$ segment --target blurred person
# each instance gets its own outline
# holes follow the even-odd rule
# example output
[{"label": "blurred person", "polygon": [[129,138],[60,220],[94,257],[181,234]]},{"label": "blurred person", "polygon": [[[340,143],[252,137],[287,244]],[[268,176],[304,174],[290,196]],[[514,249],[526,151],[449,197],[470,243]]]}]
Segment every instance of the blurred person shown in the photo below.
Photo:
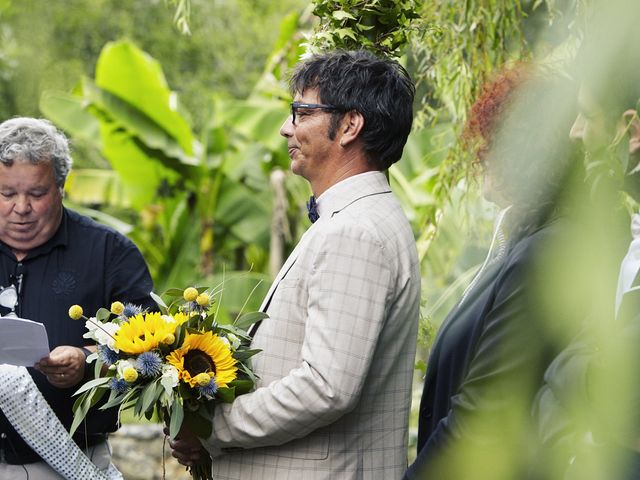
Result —
[{"label": "blurred person", "polygon": [[[637,3],[613,1],[594,10],[593,21],[578,56],[577,70],[581,85],[578,98],[580,112],[570,131],[570,137],[584,145],[586,166],[596,171],[598,176],[590,179],[590,188],[596,183],[598,191],[597,205],[591,207],[603,238],[590,264],[594,279],[600,279],[605,268],[619,269],[616,293],[604,302],[604,308],[593,306],[597,314],[586,317],[583,330],[553,362],[545,374],[545,384],[539,392],[534,411],[539,423],[540,436],[547,448],[546,457],[556,465],[551,478],[582,479],[606,478],[616,480],[640,479],[640,384],[636,371],[640,358],[640,218],[637,212],[640,188],[640,122],[638,118],[638,106],[640,99],[640,51],[636,48],[640,41],[637,24],[640,19],[640,7]],[[624,213],[624,205],[633,205],[636,212],[631,219],[631,237],[616,226],[611,217]],[[606,211],[597,213],[604,198]],[[628,245],[626,255],[617,252]],[[625,246],[621,249],[618,245],[621,239]],[[598,263],[597,259],[604,255],[605,259]]]},{"label": "blurred person", "polygon": [[[133,243],[121,234],[63,206],[63,190],[72,162],[66,137],[47,120],[30,118],[13,118],[0,124],[0,284],[3,289],[14,289],[15,301],[0,308],[0,315],[14,313],[21,317],[43,323],[46,327],[51,352],[33,367],[28,369],[33,381],[65,428],[69,429],[73,419],[73,392],[90,377],[85,358],[96,349],[82,335],[87,332],[84,323],[70,320],[68,314],[70,305],[81,304],[91,313],[116,300],[146,307],[155,305],[150,296],[152,281],[142,255]],[[27,478],[31,480],[64,478],[42,459],[18,433],[19,425],[12,425],[4,414],[0,414],[0,480]],[[86,423],[78,429],[73,439],[101,470],[106,470],[112,460],[106,435],[117,428],[117,411],[104,412],[96,410],[88,414]],[[54,451],[51,456],[60,456],[64,445],[49,445]],[[11,389],[13,385],[2,385],[1,389]],[[34,408],[27,402],[22,408]]]},{"label": "blurred person", "polygon": [[484,181],[483,194],[503,209],[498,218],[493,240],[486,260],[458,303],[443,322],[429,356],[419,414],[417,457],[404,476],[404,480],[457,479],[521,479],[527,474],[535,438],[529,413],[531,402],[542,381],[542,376],[556,349],[540,309],[536,308],[533,298],[538,260],[564,230],[563,212],[560,207],[561,193],[576,160],[568,138],[557,134],[568,128],[575,112],[570,102],[562,104],[570,85],[553,76],[546,76],[533,65],[520,65],[502,71],[486,85],[471,110],[465,135],[475,146]]},{"label": "blurred person", "polygon": [[202,444],[213,458],[213,479],[399,479],[407,466],[408,425],[420,299],[420,272],[414,236],[408,221],[385,176],[385,171],[400,158],[411,128],[414,86],[406,71],[397,62],[362,51],[339,51],[310,57],[297,67],[290,82],[294,99],[289,117],[279,131],[287,140],[292,172],[308,180],[314,195],[310,202],[310,219],[314,222],[283,266],[261,307],[269,316],[254,331],[252,346],[262,350],[252,363],[259,378],[256,390],[216,409],[211,438],[197,440],[184,429],[171,444],[178,461],[188,466],[203,454]]}]

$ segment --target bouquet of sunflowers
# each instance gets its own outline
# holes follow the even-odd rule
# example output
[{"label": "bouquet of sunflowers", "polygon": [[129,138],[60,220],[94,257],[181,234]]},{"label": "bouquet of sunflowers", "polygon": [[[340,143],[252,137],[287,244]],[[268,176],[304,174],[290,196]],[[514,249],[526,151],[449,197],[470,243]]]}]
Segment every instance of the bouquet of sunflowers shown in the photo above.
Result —
[{"label": "bouquet of sunflowers", "polygon": [[[108,393],[108,398],[100,410],[118,406],[119,412],[132,408],[135,416],[150,419],[155,415],[168,426],[171,438],[175,438],[184,422],[198,437],[207,438],[211,433],[214,408],[218,402],[232,402],[236,396],[251,391],[256,381],[248,359],[260,351],[249,349],[250,338],[245,329],[250,325],[266,317],[264,313],[254,312],[239,316],[231,324],[219,324],[216,320],[215,296],[205,288],[190,287],[184,290],[172,289],[164,295],[174,301],[167,305],[159,296],[151,294],[159,307],[160,312],[147,312],[136,306],[115,301],[109,310],[102,308],[91,319],[84,316],[81,306],[73,305],[68,312],[72,319],[84,319],[88,331],[84,336],[97,342],[97,352],[87,358],[88,363],[95,362],[95,377],[77,390],[71,434],[78,428],[90,409]],[[190,468],[193,479],[211,479],[211,459],[207,456],[201,463]]]}]

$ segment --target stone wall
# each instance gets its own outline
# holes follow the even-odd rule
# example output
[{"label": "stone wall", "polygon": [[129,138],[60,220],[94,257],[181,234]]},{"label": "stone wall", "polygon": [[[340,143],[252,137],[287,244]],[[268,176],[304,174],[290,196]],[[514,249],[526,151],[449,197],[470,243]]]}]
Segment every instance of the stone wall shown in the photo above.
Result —
[{"label": "stone wall", "polygon": [[[123,426],[115,433],[110,435],[110,441],[113,451],[113,462],[122,473],[126,480],[158,480],[163,479],[163,445],[165,436],[162,431],[162,426],[157,424],[128,424]],[[171,452],[167,441],[164,447],[164,459],[165,479],[170,480],[190,480],[191,477],[184,467],[171,456]]]}]

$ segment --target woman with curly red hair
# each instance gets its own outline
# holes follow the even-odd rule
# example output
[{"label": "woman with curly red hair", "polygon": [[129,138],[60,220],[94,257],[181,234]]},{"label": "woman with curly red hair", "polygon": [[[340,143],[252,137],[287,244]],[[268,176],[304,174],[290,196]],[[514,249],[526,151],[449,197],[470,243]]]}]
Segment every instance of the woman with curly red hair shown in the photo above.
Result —
[{"label": "woman with curly red hair", "polygon": [[405,480],[428,479],[504,479],[523,478],[528,470],[531,435],[530,404],[554,351],[539,309],[531,308],[535,262],[545,245],[556,237],[562,229],[557,201],[568,171],[575,158],[566,134],[574,115],[574,109],[560,101],[574,96],[560,80],[540,74],[533,66],[519,65],[502,71],[485,87],[471,110],[464,134],[465,144],[472,148],[483,176],[485,196],[503,209],[488,256],[476,276],[441,326],[429,358],[420,409],[417,459],[405,474]]}]

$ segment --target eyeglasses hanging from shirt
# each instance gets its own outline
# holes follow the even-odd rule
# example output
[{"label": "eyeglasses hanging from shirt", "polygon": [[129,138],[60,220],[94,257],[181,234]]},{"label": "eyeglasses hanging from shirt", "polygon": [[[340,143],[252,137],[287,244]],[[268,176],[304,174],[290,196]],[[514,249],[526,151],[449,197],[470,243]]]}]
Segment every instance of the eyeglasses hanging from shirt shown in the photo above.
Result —
[{"label": "eyeglasses hanging from shirt", "polygon": [[16,266],[14,273],[9,276],[9,285],[5,287],[0,286],[0,306],[10,309],[9,315],[15,316],[20,304],[24,274],[24,266],[20,261]]}]

